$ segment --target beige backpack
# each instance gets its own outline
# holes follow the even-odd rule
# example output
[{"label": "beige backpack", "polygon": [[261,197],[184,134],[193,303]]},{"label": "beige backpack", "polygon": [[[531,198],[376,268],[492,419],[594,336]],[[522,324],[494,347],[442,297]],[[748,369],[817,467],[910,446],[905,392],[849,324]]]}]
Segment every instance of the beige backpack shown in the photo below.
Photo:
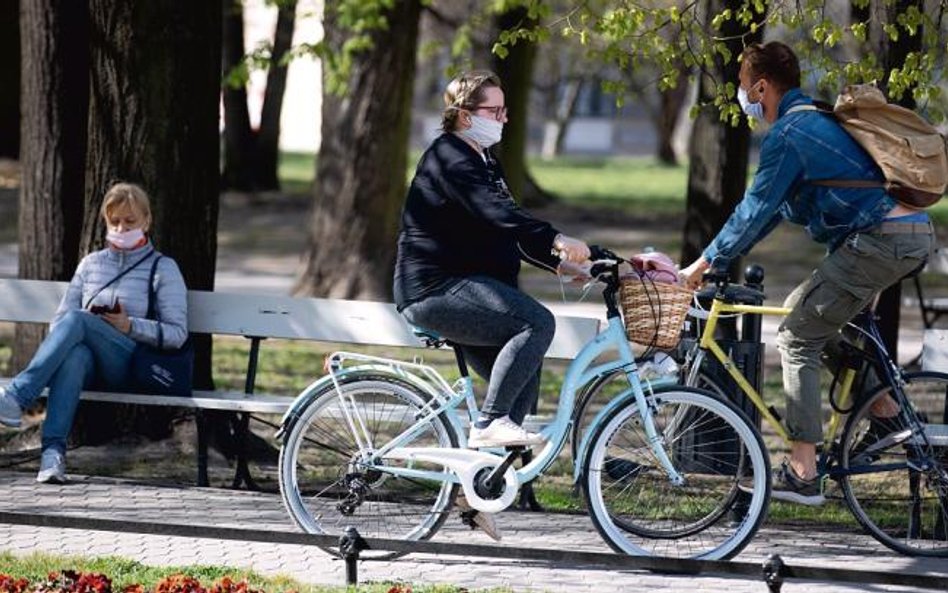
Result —
[{"label": "beige backpack", "polygon": [[850,85],[841,93],[832,109],[810,105],[793,106],[788,112],[813,110],[832,113],[851,136],[866,150],[883,172],[886,181],[882,183],[872,181],[835,179],[811,180],[812,184],[837,187],[883,187],[902,204],[914,208],[926,208],[938,202],[948,187],[948,145],[945,138],[930,124],[913,111],[887,102],[881,91],[872,84]]}]

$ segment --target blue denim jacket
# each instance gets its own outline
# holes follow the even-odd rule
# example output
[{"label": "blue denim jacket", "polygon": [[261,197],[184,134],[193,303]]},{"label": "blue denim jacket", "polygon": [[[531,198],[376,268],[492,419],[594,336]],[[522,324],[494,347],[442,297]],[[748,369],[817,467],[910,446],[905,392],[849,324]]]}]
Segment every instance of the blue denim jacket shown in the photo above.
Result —
[{"label": "blue denim jacket", "polygon": [[832,179],[852,179],[883,180],[882,173],[872,159],[843,129],[831,115],[810,111],[787,112],[793,105],[812,104],[811,99],[796,88],[785,93],[778,107],[778,117],[762,143],[758,168],[751,185],[719,233],[703,253],[703,257],[715,267],[726,267],[730,260],[745,254],[783,219],[805,226],[807,232],[815,241],[826,244],[829,251],[835,250],[850,233],[876,226],[897,203],[882,188],[834,188],[809,184],[809,180]]}]

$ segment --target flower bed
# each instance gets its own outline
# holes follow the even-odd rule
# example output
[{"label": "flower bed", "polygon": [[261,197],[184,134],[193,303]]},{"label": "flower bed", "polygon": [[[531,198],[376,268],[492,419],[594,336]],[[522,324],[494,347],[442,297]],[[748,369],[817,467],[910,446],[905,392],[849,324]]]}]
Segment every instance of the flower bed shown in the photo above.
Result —
[{"label": "flower bed", "polygon": [[[31,582],[24,578],[17,579],[0,573],[0,593],[120,593],[149,593],[149,589],[139,583],[126,586],[120,590],[113,589],[111,579],[102,574],[66,570],[50,573],[43,582]],[[236,582],[228,577],[223,577],[209,587],[205,587],[195,578],[179,574],[161,579],[154,587],[153,593],[265,593],[250,587],[246,581]]]}]

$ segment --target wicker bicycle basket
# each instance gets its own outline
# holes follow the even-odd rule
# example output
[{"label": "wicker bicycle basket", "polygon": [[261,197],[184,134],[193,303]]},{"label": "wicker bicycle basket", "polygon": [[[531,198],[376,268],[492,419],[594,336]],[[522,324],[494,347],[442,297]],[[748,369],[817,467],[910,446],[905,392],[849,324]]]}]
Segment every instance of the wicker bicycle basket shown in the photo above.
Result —
[{"label": "wicker bicycle basket", "polygon": [[646,277],[630,277],[622,280],[620,287],[620,300],[627,337],[632,342],[652,348],[667,350],[675,347],[680,340],[685,317],[692,301],[693,293],[689,290],[675,284],[655,282]]}]

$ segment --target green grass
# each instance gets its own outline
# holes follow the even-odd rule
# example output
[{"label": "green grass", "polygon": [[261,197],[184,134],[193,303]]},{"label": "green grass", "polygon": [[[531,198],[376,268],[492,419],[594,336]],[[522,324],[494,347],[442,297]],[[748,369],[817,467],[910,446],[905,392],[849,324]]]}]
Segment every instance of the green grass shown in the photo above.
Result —
[{"label": "green grass", "polygon": [[531,172],[541,187],[551,191],[568,203],[581,203],[585,205],[601,205],[617,208],[661,214],[681,211],[686,198],[687,176],[687,166],[672,167],[662,165],[650,157],[609,157],[605,158],[559,158],[549,161],[534,159],[530,161]]},{"label": "green grass", "polygon": [[[27,578],[34,586],[31,590],[46,580],[48,573],[66,570],[104,574],[112,580],[112,591],[120,591],[128,585],[141,584],[148,591],[154,590],[155,584],[165,577],[181,574],[198,579],[203,587],[209,588],[226,575],[236,582],[245,580],[251,588],[271,593],[289,591],[304,593],[387,593],[391,591],[423,593],[461,593],[469,589],[449,585],[432,585],[385,582],[361,584],[357,587],[335,586],[316,586],[304,584],[287,577],[266,577],[252,571],[230,567],[195,565],[171,567],[152,567],[131,560],[115,557],[86,557],[54,555],[38,553],[20,557],[7,552],[0,552],[0,573],[17,578]],[[509,591],[506,587],[483,590],[497,593]]]},{"label": "green grass", "polygon": [[278,167],[278,175],[282,190],[289,193],[309,193],[315,176],[315,154],[311,153],[287,152],[281,152]]},{"label": "green grass", "polygon": [[[686,199],[688,168],[686,164],[675,166],[662,165],[651,157],[610,156],[606,157],[559,157],[548,161],[535,157],[529,159],[530,170],[539,185],[569,203],[588,205],[599,205],[642,213],[665,214],[681,212]],[[284,190],[293,193],[309,193],[315,174],[315,154],[286,152],[280,155],[279,176]],[[948,224],[948,200],[943,199],[935,206],[927,210],[937,225]],[[405,178],[409,181],[421,152],[413,151],[409,156]]]},{"label": "green grass", "polygon": [[[585,158],[561,157],[549,161],[530,159],[530,170],[541,187],[554,193],[568,203],[597,204],[626,209],[644,209],[657,213],[680,211],[685,198],[687,166],[671,167],[660,165],[651,157],[617,157]],[[284,190],[293,193],[309,193],[315,174],[315,154],[285,152],[280,155],[279,176]],[[410,181],[420,152],[413,152],[409,155],[406,181]]]}]

